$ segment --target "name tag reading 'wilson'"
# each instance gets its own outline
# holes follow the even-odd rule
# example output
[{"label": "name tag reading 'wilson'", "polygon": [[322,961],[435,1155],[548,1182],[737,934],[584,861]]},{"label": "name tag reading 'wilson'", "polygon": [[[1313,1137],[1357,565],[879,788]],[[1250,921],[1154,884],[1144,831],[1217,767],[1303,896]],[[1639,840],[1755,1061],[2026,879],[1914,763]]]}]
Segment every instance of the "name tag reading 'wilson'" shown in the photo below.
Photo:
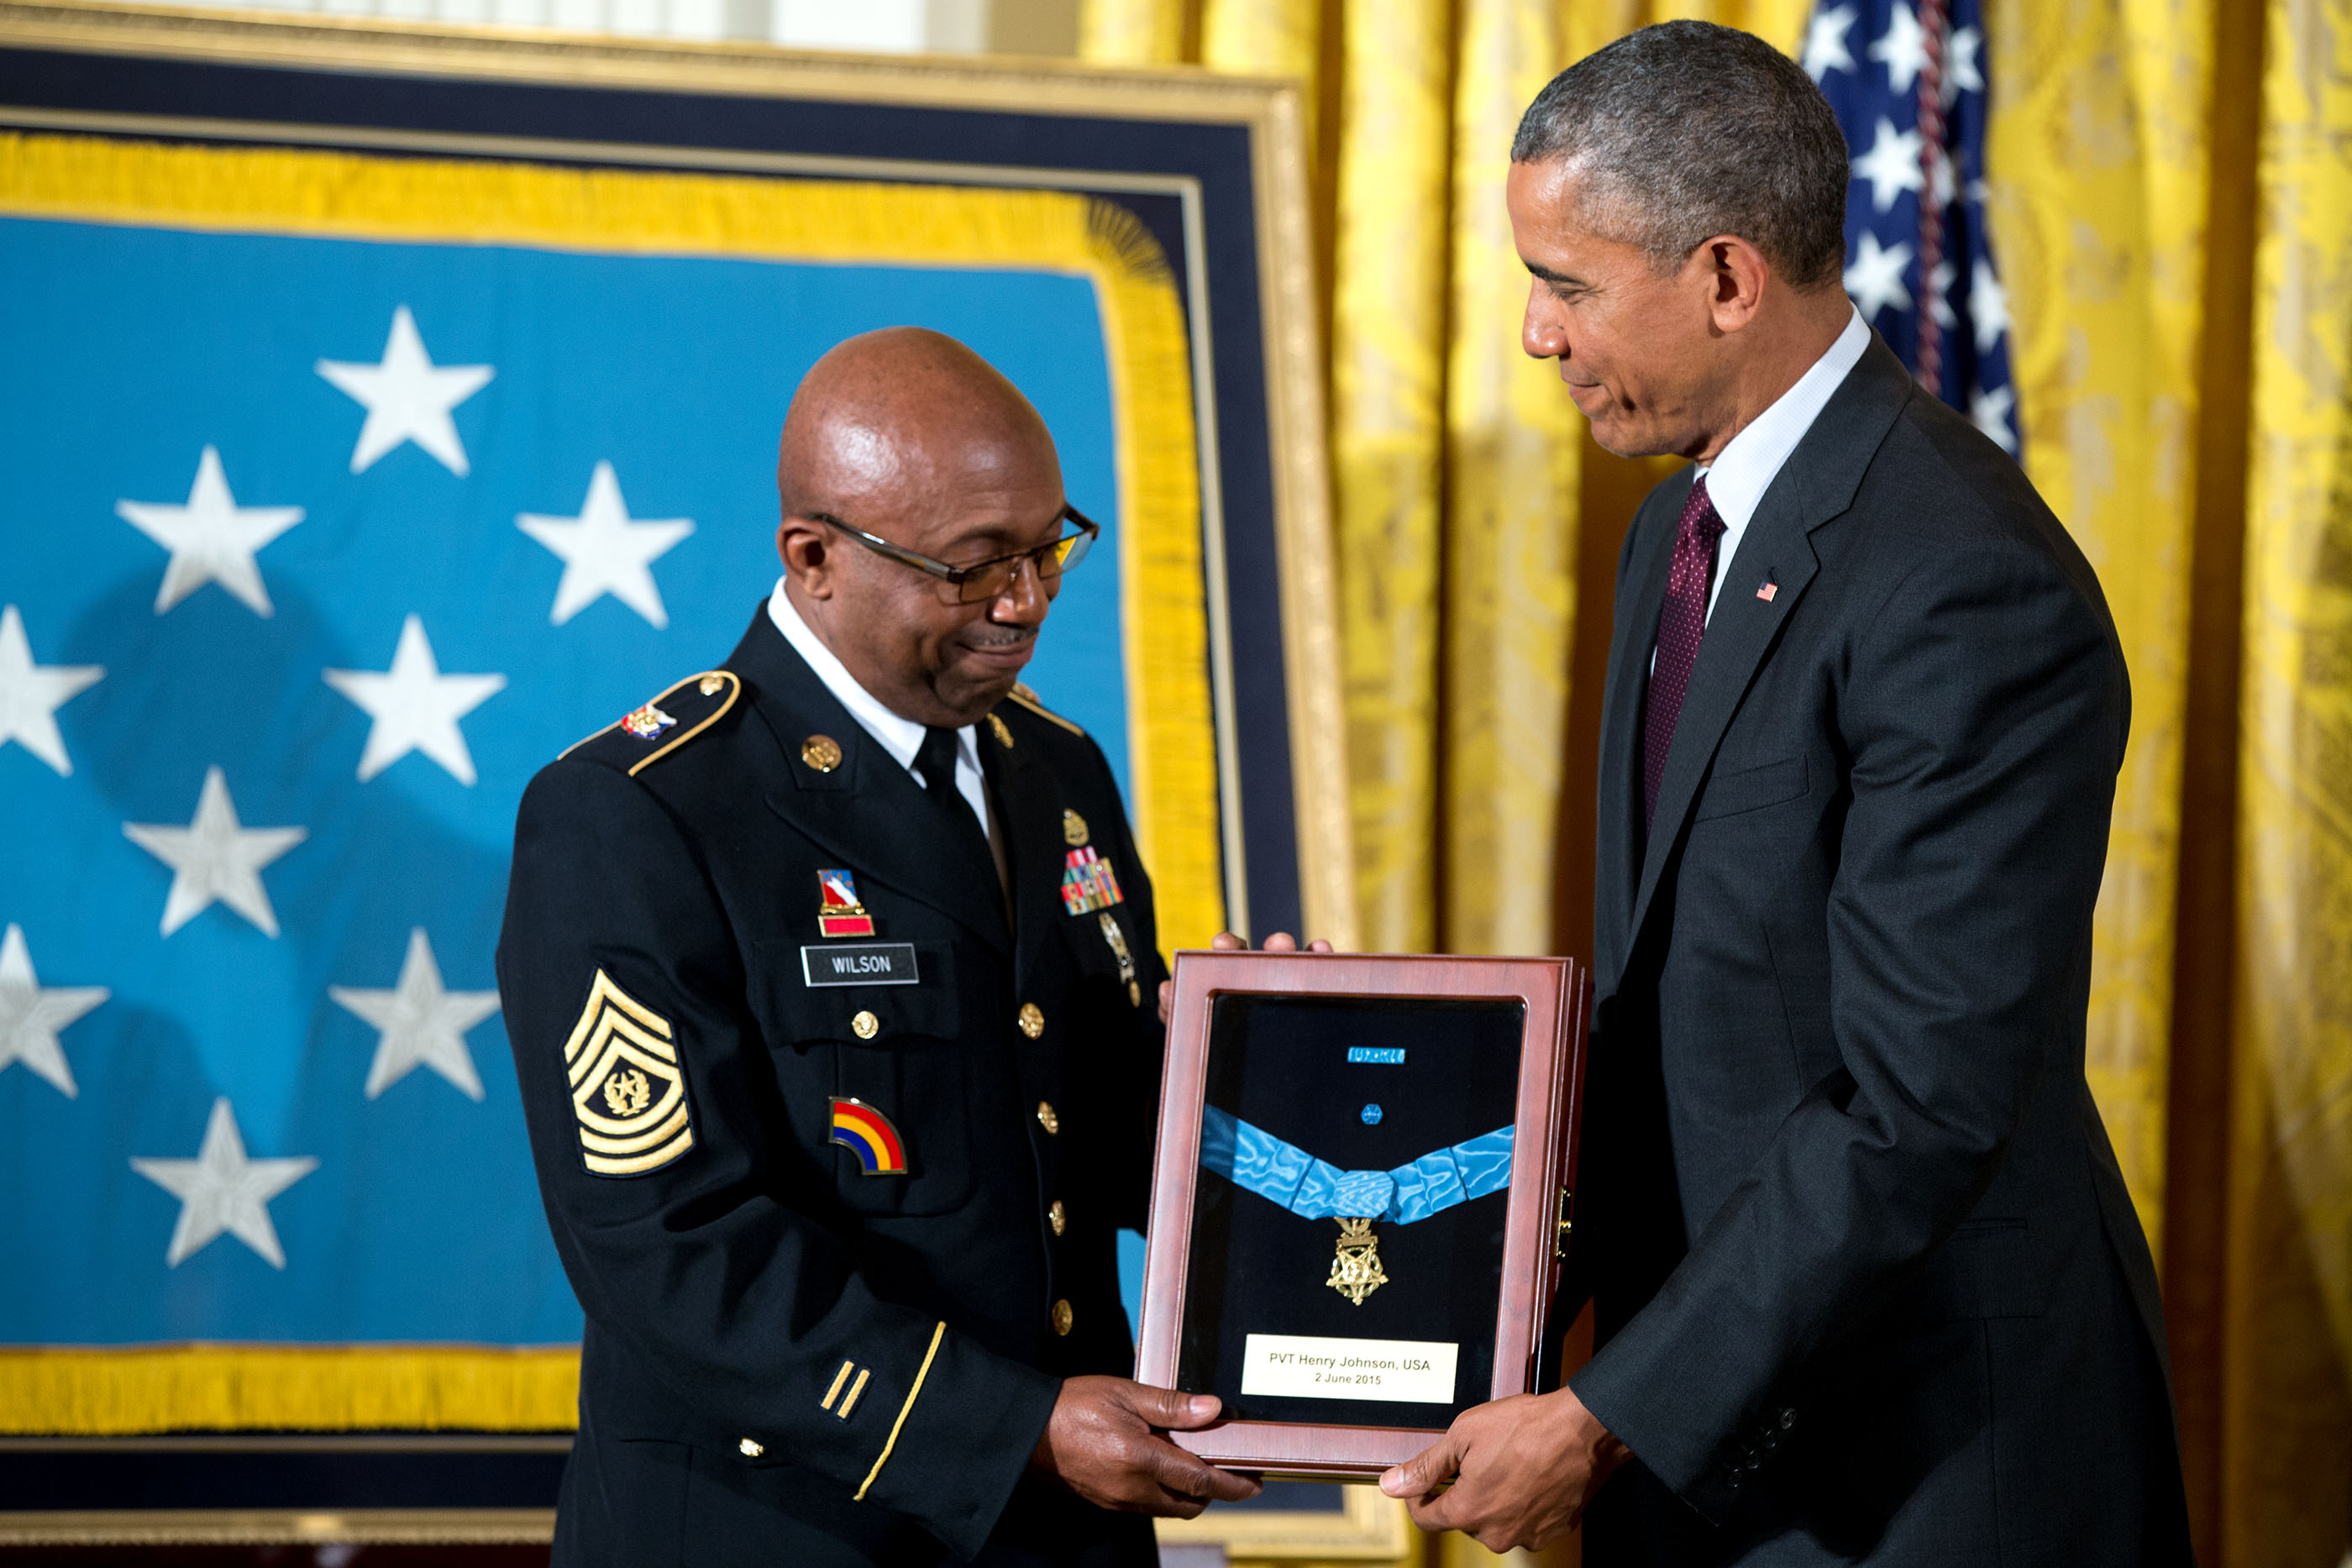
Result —
[{"label": "name tag reading 'wilson'", "polygon": [[836,986],[908,985],[919,983],[916,951],[912,944],[876,943],[849,945],[803,946],[801,949],[805,981],[810,987]]},{"label": "name tag reading 'wilson'", "polygon": [[1449,1404],[1454,1403],[1458,1344],[1444,1343],[1251,1333],[1245,1337],[1242,1393],[1246,1396]]}]

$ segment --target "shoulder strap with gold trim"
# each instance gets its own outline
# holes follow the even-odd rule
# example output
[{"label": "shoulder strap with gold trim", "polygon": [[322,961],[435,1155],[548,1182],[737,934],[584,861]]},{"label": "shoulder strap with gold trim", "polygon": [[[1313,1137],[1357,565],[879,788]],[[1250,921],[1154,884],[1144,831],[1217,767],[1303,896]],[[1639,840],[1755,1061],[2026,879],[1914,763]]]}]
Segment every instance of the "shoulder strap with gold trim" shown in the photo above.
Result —
[{"label": "shoulder strap with gold trim", "polygon": [[1078,726],[1046,708],[1035,692],[1024,684],[1017,682],[1012,687],[1010,695],[1011,699],[1030,711],[1073,734],[1084,736],[1086,732]]},{"label": "shoulder strap with gold trim", "polygon": [[627,770],[633,777],[705,731],[730,710],[741,693],[741,681],[733,672],[722,669],[703,672],[677,682],[633,712],[565,748],[558,760],[617,728],[645,743],[660,742],[655,748],[632,762]]}]

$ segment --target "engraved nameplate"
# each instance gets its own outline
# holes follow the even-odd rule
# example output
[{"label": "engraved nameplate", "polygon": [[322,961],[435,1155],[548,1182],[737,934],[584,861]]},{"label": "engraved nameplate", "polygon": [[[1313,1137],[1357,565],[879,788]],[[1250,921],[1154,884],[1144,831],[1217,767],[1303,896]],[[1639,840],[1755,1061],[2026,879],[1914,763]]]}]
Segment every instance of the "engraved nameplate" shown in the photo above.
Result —
[{"label": "engraved nameplate", "polygon": [[919,983],[915,948],[911,944],[895,943],[804,945],[801,948],[805,981],[811,987],[839,986],[908,985]]},{"label": "engraved nameplate", "polygon": [[1459,1345],[1446,1343],[1250,1333],[1245,1338],[1242,1393],[1246,1396],[1453,1404]]}]

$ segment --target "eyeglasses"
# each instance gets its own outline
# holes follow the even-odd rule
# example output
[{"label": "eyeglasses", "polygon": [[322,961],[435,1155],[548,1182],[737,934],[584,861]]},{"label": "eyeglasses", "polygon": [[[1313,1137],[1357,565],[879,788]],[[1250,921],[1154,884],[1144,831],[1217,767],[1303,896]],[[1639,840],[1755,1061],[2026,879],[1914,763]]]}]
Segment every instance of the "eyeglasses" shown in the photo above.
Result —
[{"label": "eyeglasses", "polygon": [[966,604],[992,601],[1012,587],[1022,561],[1027,561],[1040,583],[1051,581],[1080,562],[1100,531],[1100,526],[1066,504],[1055,521],[1073,523],[1078,531],[1064,535],[1044,545],[958,567],[904,548],[821,511],[800,514],[851,537],[874,552],[933,577],[953,592],[954,601]]}]

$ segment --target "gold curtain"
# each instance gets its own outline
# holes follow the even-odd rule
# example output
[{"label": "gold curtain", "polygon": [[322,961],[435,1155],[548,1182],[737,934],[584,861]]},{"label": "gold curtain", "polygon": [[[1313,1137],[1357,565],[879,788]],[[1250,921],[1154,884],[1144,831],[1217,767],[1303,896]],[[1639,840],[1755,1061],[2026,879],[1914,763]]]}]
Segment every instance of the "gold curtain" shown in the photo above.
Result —
[{"label": "gold curtain", "polygon": [[1986,155],[1994,254],[2015,319],[2011,354],[2027,471],[2097,570],[2125,649],[2132,683],[2132,737],[2118,785],[2106,871],[2097,910],[2087,1072],[2152,1244],[2161,1249],[2187,643],[2188,557],[2195,490],[2196,360],[2203,291],[2212,26],[2211,0],[1990,0],[1985,18],[1994,102]]},{"label": "gold curtain", "polygon": [[2221,1560],[2230,1564],[2333,1564],[2344,1552],[2352,1481],[2352,4],[2346,0],[2272,0],[2262,102],[2261,217],[2254,276],[2252,446],[2246,512],[2239,839],[2241,907],[2224,1312]]},{"label": "gold curtain", "polygon": [[[2192,1516],[2207,1568],[2336,1568],[2352,1533],[2352,0],[1983,0],[1994,108],[1988,140],[1988,211],[2006,295],[2027,471],[2098,569],[2132,671],[2135,712],[2096,923],[2088,1066],[2095,1092],[2164,1271]],[[1345,682],[1365,945],[1399,949],[1539,951],[1575,938],[1582,869],[1600,640],[1575,614],[1606,614],[1614,542],[1651,472],[1597,453],[1546,371],[1517,354],[1523,287],[1499,202],[1509,131],[1550,73],[1638,25],[1685,16],[1744,26],[1794,52],[1809,0],[1085,0],[1089,57],[1297,75],[1307,81],[1328,323]]]},{"label": "gold curtain", "polygon": [[[1552,946],[1549,876],[1556,831],[1573,602],[1577,425],[1553,379],[1515,347],[1525,287],[1496,179],[1525,102],[1566,60],[1559,10],[1522,0],[1205,0],[1197,17],[1200,61],[1216,68],[1300,77],[1316,126],[1310,185],[1332,196],[1318,227],[1328,237],[1334,472],[1345,671],[1364,944],[1378,948],[1540,952]],[[1160,37],[1185,29],[1160,19]]]},{"label": "gold curtain", "polygon": [[1351,0],[1344,23],[1332,319],[1332,438],[1339,568],[1345,627],[1381,629],[1378,635],[1342,636],[1342,654],[1358,864],[1359,919],[1365,946],[1379,950],[1421,950],[1435,946],[1435,757],[1431,743],[1438,694],[1439,529],[1443,467],[1451,80],[1450,0]]},{"label": "gold curtain", "polygon": [[1523,109],[1565,61],[1561,21],[1552,8],[1515,0],[1459,0],[1457,16],[1451,224],[1452,308],[1447,348],[1444,650],[1443,723],[1444,946],[1452,952],[1545,952],[1552,947],[1552,867],[1570,676],[1569,648],[1576,601],[1576,497],[1582,423],[1549,364],[1528,360],[1518,345],[1528,280],[1514,246],[1500,176]]},{"label": "gold curtain", "polygon": [[1085,0],[1080,8],[1079,55],[1096,63],[1140,66],[1169,65],[1197,59],[1197,46],[1187,41],[1188,6],[1180,0]]}]

